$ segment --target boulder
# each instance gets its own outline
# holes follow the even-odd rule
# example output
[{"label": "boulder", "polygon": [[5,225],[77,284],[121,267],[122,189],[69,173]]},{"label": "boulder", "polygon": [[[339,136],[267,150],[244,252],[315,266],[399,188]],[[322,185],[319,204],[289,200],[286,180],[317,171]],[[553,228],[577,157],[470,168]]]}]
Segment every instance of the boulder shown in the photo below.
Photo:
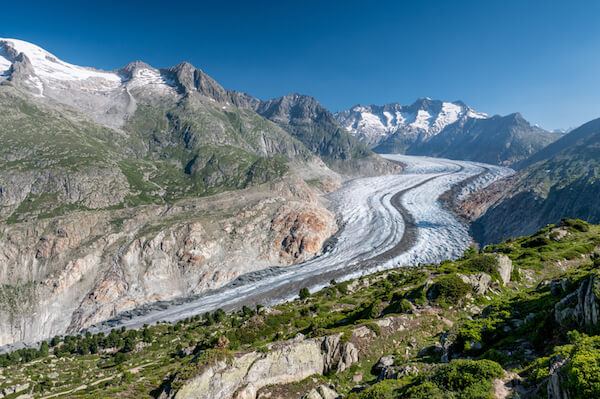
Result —
[{"label": "boulder", "polygon": [[457,274],[458,277],[462,279],[463,282],[472,286],[473,290],[478,294],[482,295],[486,293],[489,289],[492,280],[490,275],[486,273],[482,272],[478,272],[470,275]]},{"label": "boulder", "polygon": [[560,370],[568,363],[568,359],[561,356],[556,356],[558,357],[552,359],[550,367],[550,376],[548,382],[547,389],[548,399],[569,399],[568,392],[564,389],[563,384],[563,379],[560,374]]},{"label": "boulder", "polygon": [[394,364],[394,356],[385,356],[380,358],[378,362],[374,365],[372,369],[372,373],[377,376],[377,380],[379,381],[387,379],[393,378],[395,373]]},{"label": "boulder", "polygon": [[586,327],[597,326],[600,320],[600,276],[593,274],[581,283],[578,289],[565,297],[555,305],[554,312],[556,322],[567,327]]},{"label": "boulder", "polygon": [[385,369],[390,367],[394,365],[394,356],[390,355],[389,356],[385,356],[381,357],[377,363],[373,366],[373,371],[377,374],[378,374]]},{"label": "boulder", "polygon": [[513,264],[511,260],[508,256],[501,254],[494,254],[497,261],[497,269],[501,277],[503,284],[505,285],[510,281],[512,272],[514,268]]},{"label": "boulder", "polygon": [[321,385],[316,388],[312,389],[308,394],[302,397],[302,399],[336,399],[340,397],[340,396],[337,392],[330,388],[325,385]]}]

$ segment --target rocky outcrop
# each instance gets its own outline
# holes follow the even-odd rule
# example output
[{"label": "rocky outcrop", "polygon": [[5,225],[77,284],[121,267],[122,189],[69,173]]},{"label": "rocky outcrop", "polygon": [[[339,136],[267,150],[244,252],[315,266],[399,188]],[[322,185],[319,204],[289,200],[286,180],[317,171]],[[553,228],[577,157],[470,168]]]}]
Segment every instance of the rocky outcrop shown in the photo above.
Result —
[{"label": "rocky outcrop", "polygon": [[120,204],[129,192],[129,186],[125,177],[118,168],[100,168],[96,167],[77,172],[62,170],[42,170],[18,171],[8,174],[0,174],[0,206],[13,209],[31,196],[39,196],[43,194],[56,195],[56,200],[68,204],[75,204],[87,208],[95,209]]},{"label": "rocky outcrop", "polygon": [[191,295],[222,286],[244,274],[279,265],[291,264],[318,254],[327,238],[337,230],[335,218],[314,196],[307,186],[279,183],[271,186],[246,190],[233,198],[227,193],[203,199],[186,200],[169,207],[153,205],[115,211],[84,211],[53,219],[43,219],[0,227],[0,306],[0,317],[7,322],[0,324],[0,346],[21,341],[36,341],[69,331],[73,333],[142,305]]},{"label": "rocky outcrop", "polygon": [[326,239],[333,235],[338,230],[335,221],[335,216],[327,210],[309,206],[293,209],[286,205],[279,209],[272,222],[271,229],[275,236],[273,245],[281,247],[280,255],[282,259],[287,259],[287,263],[295,263],[320,252]]},{"label": "rocky outcrop", "polygon": [[570,397],[567,391],[565,390],[563,382],[564,378],[560,374],[561,369],[568,363],[568,359],[561,356],[558,356],[552,359],[549,372],[549,378],[547,388],[548,399],[569,399]]},{"label": "rocky outcrop", "polygon": [[578,327],[586,329],[594,326],[598,326],[600,319],[600,278],[597,274],[593,274],[589,277],[583,280],[577,290],[568,295],[555,305],[554,310],[554,314],[556,322],[567,327]]},{"label": "rocky outcrop", "polygon": [[511,276],[514,267],[512,261],[508,256],[501,254],[493,254],[497,261],[497,270],[501,278],[504,285],[511,281]]},{"label": "rocky outcrop", "polygon": [[324,372],[334,371],[337,373],[343,372],[350,367],[350,366],[358,361],[358,351],[352,342],[342,342],[342,334],[326,336],[322,344],[322,351],[324,354]]},{"label": "rocky outcrop", "polygon": [[471,285],[475,293],[482,295],[485,294],[488,290],[492,281],[492,279],[490,275],[486,273],[482,272],[478,272],[470,275],[456,274],[465,283]]},{"label": "rocky outcrop", "polygon": [[234,358],[230,361],[219,361],[214,365],[207,368],[203,373],[186,384],[173,397],[177,399],[216,399],[220,398],[255,399],[259,389],[267,385],[287,383],[301,380],[315,374],[323,374],[334,367],[338,367],[338,371],[344,369],[358,360],[357,353],[352,343],[340,343],[341,334],[321,338],[292,340],[268,345],[267,353],[257,352],[250,352]]},{"label": "rocky outcrop", "polygon": [[324,385],[321,385],[316,388],[312,389],[308,394],[302,397],[302,399],[334,399],[341,398],[341,396],[337,394],[337,392],[330,388]]},{"label": "rocky outcrop", "polygon": [[[341,373],[345,371],[353,364],[359,361],[361,351],[369,348],[370,342],[378,336],[367,326],[360,326],[353,330],[349,336],[340,333],[323,337],[306,339],[301,335],[292,340],[270,344],[266,353],[254,351],[239,354],[228,362],[220,361],[204,369],[200,375],[186,382],[178,392],[171,393],[170,397],[177,399],[255,399],[260,388],[273,384],[283,384],[300,381],[311,375],[333,372]],[[380,328],[382,337],[387,337],[396,332],[405,330],[414,322],[407,314],[373,321]],[[327,391],[317,388],[315,393],[310,392],[311,395],[319,394],[323,398]]]}]

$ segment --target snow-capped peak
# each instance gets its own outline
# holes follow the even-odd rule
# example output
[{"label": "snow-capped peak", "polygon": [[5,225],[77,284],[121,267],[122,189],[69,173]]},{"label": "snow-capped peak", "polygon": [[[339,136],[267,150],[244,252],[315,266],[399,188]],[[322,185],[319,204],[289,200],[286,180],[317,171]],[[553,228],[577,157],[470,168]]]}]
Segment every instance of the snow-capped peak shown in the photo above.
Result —
[{"label": "snow-capped peak", "polygon": [[475,118],[480,119],[489,117],[485,114],[477,112],[460,101],[449,102],[434,100],[428,97],[417,99],[412,105],[406,106],[395,103],[379,106],[374,105],[368,106],[357,105],[349,110],[339,112],[335,114],[337,121],[348,131],[370,146],[374,146],[390,136],[400,132],[408,136],[414,136],[415,139],[419,137],[423,139],[438,134],[447,126],[456,122],[462,118]]},{"label": "snow-capped peak", "polygon": [[[117,74],[110,72],[106,72],[74,65],[65,62],[43,49],[35,45],[28,42],[16,39],[10,39],[0,38],[0,44],[8,47],[14,49],[16,53],[23,53],[29,60],[33,68],[36,75],[42,79],[67,81],[72,80],[84,80],[92,78],[102,79],[120,84],[121,80]],[[5,48],[0,55],[0,72],[4,68],[7,70],[14,61],[10,57]]]}]

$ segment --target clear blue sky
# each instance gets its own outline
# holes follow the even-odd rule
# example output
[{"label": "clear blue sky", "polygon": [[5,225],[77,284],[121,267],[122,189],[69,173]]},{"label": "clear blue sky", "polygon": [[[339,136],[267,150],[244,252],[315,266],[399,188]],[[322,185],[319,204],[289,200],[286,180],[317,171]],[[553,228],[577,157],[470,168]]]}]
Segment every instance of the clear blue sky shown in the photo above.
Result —
[{"label": "clear blue sky", "polygon": [[516,0],[441,1],[429,0],[399,1],[193,1],[51,1],[5,1],[0,14],[0,36],[33,41],[67,62],[113,70],[137,58],[157,67],[170,66],[186,60],[201,68],[228,89],[244,91],[263,99],[296,92],[312,95],[334,112],[356,104],[411,103],[417,98],[426,96],[448,100],[461,99],[478,110],[492,114],[520,111],[527,119],[548,129],[575,126],[600,116],[600,1],[538,1]]}]

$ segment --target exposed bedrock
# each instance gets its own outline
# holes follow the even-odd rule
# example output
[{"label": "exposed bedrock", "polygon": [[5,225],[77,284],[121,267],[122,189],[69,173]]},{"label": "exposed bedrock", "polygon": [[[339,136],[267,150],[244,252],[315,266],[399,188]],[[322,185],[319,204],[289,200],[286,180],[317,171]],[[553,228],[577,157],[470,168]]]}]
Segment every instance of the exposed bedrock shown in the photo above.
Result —
[{"label": "exposed bedrock", "polygon": [[31,342],[67,332],[75,332],[87,326],[113,317],[119,313],[144,304],[195,294],[221,286],[243,274],[275,265],[290,265],[312,257],[320,252],[326,239],[337,231],[335,216],[304,186],[289,188],[280,185],[267,192],[247,190],[235,198],[225,194],[209,198],[182,201],[172,206],[153,205],[115,211],[83,211],[52,219],[45,219],[1,226],[0,235],[0,317],[7,322],[0,323],[0,346],[22,341]]}]

